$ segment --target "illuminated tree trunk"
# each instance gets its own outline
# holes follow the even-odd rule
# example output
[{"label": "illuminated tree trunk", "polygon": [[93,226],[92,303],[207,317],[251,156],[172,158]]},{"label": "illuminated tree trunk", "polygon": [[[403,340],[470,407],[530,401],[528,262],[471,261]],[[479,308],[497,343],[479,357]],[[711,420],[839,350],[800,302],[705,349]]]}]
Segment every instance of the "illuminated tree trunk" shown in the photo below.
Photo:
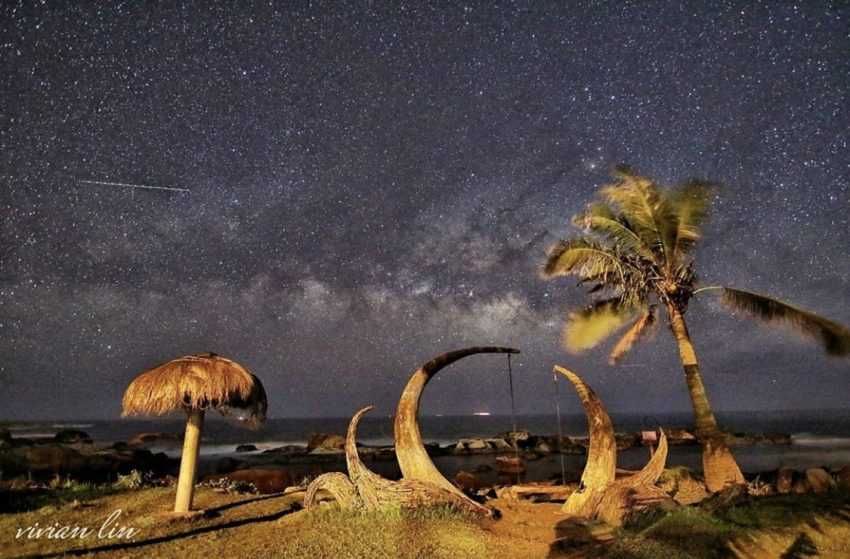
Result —
[{"label": "illuminated tree trunk", "polygon": [[668,301],[667,306],[672,331],[676,339],[694,412],[696,427],[696,436],[702,447],[704,476],[707,488],[713,492],[719,491],[728,485],[745,483],[742,473],[725,441],[725,437],[718,427],[716,419],[710,406],[697,359],[682,313],[674,303]]},{"label": "illuminated tree trunk", "polygon": [[185,513],[191,510],[196,476],[196,468],[204,414],[204,410],[191,410],[188,415],[178,480],[174,512],[179,513]]}]

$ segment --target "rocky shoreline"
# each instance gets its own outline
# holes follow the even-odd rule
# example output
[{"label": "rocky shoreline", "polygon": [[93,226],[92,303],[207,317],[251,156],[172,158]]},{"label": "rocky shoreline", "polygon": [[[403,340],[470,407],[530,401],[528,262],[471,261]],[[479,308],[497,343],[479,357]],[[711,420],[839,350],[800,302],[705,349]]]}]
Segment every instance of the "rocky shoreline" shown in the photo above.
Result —
[{"label": "rocky shoreline", "polygon": [[[37,479],[65,476],[84,481],[110,481],[136,470],[159,476],[175,475],[179,464],[179,459],[149,449],[169,445],[179,448],[181,441],[179,435],[157,432],[139,434],[126,441],[100,446],[84,431],[65,429],[50,438],[27,439],[13,436],[7,431],[0,429],[0,479],[7,480],[18,477]],[[451,444],[443,445],[431,443],[425,448],[432,457],[494,455],[516,455],[529,462],[553,454],[578,455],[587,453],[588,438],[535,435],[523,430],[485,438],[463,438]],[[223,474],[245,467],[276,465],[336,463],[342,460],[344,439],[340,434],[315,433],[308,436],[306,445],[288,445],[262,450],[251,444],[234,445],[233,455],[219,458],[208,466],[208,473]],[[786,445],[792,442],[789,434],[727,434],[729,445]],[[394,446],[375,446],[359,445],[363,459],[379,462],[395,462]],[[669,444],[675,446],[697,445],[696,437],[686,429],[671,428],[666,430]],[[618,450],[644,446],[640,433],[621,433],[616,436]]]}]

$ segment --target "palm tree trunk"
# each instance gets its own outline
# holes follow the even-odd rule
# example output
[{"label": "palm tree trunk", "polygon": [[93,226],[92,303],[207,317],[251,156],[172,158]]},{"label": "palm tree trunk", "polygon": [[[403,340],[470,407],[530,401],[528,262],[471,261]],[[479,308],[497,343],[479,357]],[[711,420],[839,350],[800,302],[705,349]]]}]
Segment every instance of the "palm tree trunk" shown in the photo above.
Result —
[{"label": "palm tree trunk", "polygon": [[682,312],[674,303],[668,302],[667,307],[671,328],[676,339],[695,416],[696,436],[702,446],[703,454],[703,468],[706,485],[709,491],[716,492],[729,485],[745,483],[742,473],[725,441],[725,437],[718,427],[716,419],[710,406],[697,359]]}]

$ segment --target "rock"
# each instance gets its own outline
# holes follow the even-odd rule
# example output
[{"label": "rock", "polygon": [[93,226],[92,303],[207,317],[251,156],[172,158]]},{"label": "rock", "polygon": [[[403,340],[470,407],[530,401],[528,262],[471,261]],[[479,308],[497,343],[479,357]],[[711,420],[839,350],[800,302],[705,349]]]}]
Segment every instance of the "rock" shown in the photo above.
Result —
[{"label": "rock", "polygon": [[551,454],[552,450],[546,440],[539,440],[534,448],[534,452],[541,454]]},{"label": "rock", "polygon": [[804,494],[810,492],[811,488],[808,482],[805,478],[801,477],[794,482],[791,489],[791,492],[797,494]]},{"label": "rock", "polygon": [[7,445],[10,446],[12,445],[12,436],[10,432],[6,429],[0,429],[0,447]]},{"label": "rock", "polygon": [[462,439],[458,442],[461,444],[468,450],[485,450],[490,448],[487,442],[482,439]]},{"label": "rock", "polygon": [[786,494],[791,493],[794,481],[795,473],[794,469],[784,467],[777,470],[776,485],[777,492],[781,494]]},{"label": "rock", "polygon": [[110,448],[114,450],[121,451],[127,451],[131,448],[129,444],[123,441],[118,441],[114,443],[113,443]]},{"label": "rock", "polygon": [[491,452],[491,446],[483,439],[475,438],[473,439],[459,439],[453,451],[454,454],[479,453],[477,454]]},{"label": "rock", "polygon": [[524,463],[520,458],[505,456],[496,457],[496,469],[501,474],[521,474],[525,472],[526,468]]},{"label": "rock", "polygon": [[744,446],[760,444],[791,444],[791,436],[787,434],[775,434],[777,433],[765,434],[737,433],[732,434],[726,433],[726,441],[729,446]]},{"label": "rock", "polygon": [[839,486],[846,489],[850,489],[850,465],[846,465],[839,469],[836,473],[836,479]]},{"label": "rock", "polygon": [[485,441],[489,446],[497,451],[510,451],[514,448],[503,438],[496,437],[498,438],[490,438]]},{"label": "rock", "polygon": [[292,480],[288,471],[283,469],[271,469],[252,468],[248,469],[237,470],[224,475],[207,476],[207,480],[211,480],[226,479],[232,482],[239,482],[250,483],[261,493],[266,494],[283,492],[288,486],[292,485]]},{"label": "rock", "polygon": [[457,487],[466,492],[471,492],[478,491],[486,486],[472,473],[461,470],[454,476],[454,482]]},{"label": "rock", "polygon": [[263,451],[263,454],[282,454],[287,456],[300,455],[306,455],[308,452],[307,447],[302,445],[284,445],[284,446],[272,448]]},{"label": "rock", "polygon": [[805,477],[808,485],[814,493],[824,493],[835,488],[836,484],[835,482],[828,472],[821,468],[810,468],[805,471]]},{"label": "rock", "polygon": [[238,469],[239,465],[239,461],[231,457],[224,457],[216,461],[214,468],[216,473],[229,473],[234,471]]},{"label": "rock", "polygon": [[307,450],[312,453],[317,450],[326,451],[344,451],[345,438],[337,434],[317,433],[312,433],[308,439]]},{"label": "rock", "polygon": [[72,444],[79,443],[92,444],[92,439],[88,434],[79,430],[69,429],[65,429],[57,432],[54,436],[54,442],[61,444]]},{"label": "rock", "polygon": [[514,447],[525,448],[533,445],[531,436],[529,432],[524,430],[519,430],[515,431],[509,431],[500,436],[510,445]]},{"label": "rock", "polygon": [[241,444],[236,447],[235,452],[239,453],[246,452],[253,452],[258,450],[258,449],[255,445],[251,444]]},{"label": "rock", "polygon": [[158,444],[177,445],[182,441],[182,437],[173,433],[157,432],[147,432],[143,433],[139,433],[132,438],[126,443],[131,446],[148,446]]},{"label": "rock", "polygon": [[678,428],[665,428],[665,433],[668,439],[668,444],[672,446],[685,445],[696,445],[698,442],[695,435],[686,429]]},{"label": "rock", "polygon": [[790,434],[778,434],[775,433],[771,434],[766,434],[762,436],[763,440],[762,442],[764,443],[782,445],[790,445],[792,442],[792,438]]},{"label": "rock", "polygon": [[57,475],[78,473],[84,468],[86,460],[78,451],[57,445],[40,445],[21,449],[28,471],[39,474],[53,474]]},{"label": "rock", "polygon": [[627,434],[623,433],[615,433],[615,439],[618,450],[623,450],[628,449],[641,444],[641,440],[640,436],[636,433],[631,433]]}]

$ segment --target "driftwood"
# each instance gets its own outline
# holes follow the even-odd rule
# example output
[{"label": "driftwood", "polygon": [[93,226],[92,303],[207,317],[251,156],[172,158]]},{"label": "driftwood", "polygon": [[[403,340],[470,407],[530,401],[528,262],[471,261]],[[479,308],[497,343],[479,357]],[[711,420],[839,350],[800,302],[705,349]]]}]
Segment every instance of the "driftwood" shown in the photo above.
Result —
[{"label": "driftwood", "polygon": [[317,496],[320,491],[327,491],[337,500],[341,508],[351,510],[379,510],[396,507],[409,508],[448,506],[467,513],[490,516],[491,510],[462,495],[460,496],[437,485],[426,481],[403,479],[399,481],[388,480],[368,469],[361,461],[356,446],[356,433],[360,418],[374,407],[368,406],[358,411],[352,418],[347,431],[345,448],[347,465],[349,476],[339,473],[324,474],[315,479],[307,488],[304,504],[306,509],[317,505]]},{"label": "driftwood", "polygon": [[517,500],[520,499],[531,499],[544,498],[549,501],[559,501],[566,500],[576,489],[576,485],[556,485],[548,483],[528,483],[530,484],[513,485],[505,487],[496,491],[497,497]]},{"label": "driftwood", "polygon": [[647,506],[652,502],[667,498],[667,494],[655,486],[665,467],[668,450],[667,438],[662,429],[658,447],[650,460],[642,470],[630,476],[616,479],[616,457],[617,449],[612,422],[602,402],[591,388],[576,374],[562,367],[555,366],[555,371],[567,377],[576,389],[587,417],[589,434],[588,457],[578,489],[567,498],[562,510],[571,515],[592,518],[599,518],[615,525],[620,524],[627,511]]}]

